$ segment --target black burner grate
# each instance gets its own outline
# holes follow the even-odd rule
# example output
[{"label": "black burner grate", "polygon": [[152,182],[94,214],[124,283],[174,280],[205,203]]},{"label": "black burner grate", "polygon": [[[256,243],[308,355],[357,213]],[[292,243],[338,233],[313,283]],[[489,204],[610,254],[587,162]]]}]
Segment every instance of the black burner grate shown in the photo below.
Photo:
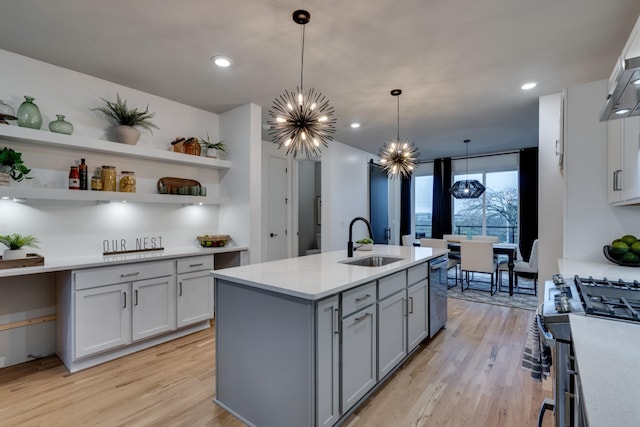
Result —
[{"label": "black burner grate", "polygon": [[587,314],[591,315],[602,316],[624,320],[636,321],[640,321],[640,282],[636,281],[630,282],[626,282],[622,280],[611,281],[606,278],[600,279],[594,279],[593,277],[583,278],[575,276],[574,280],[583,305]]}]

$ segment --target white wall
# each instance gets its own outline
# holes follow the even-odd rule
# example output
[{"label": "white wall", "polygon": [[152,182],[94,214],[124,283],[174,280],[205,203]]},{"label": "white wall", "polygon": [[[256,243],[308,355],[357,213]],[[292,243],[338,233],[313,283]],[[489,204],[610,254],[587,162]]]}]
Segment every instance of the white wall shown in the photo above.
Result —
[{"label": "white wall", "polygon": [[640,206],[614,207],[609,204],[607,198],[608,148],[607,122],[599,122],[599,114],[607,95],[607,80],[602,80],[577,86],[569,87],[567,93],[567,131],[565,143],[565,202],[564,257],[578,260],[603,261],[602,246],[625,234],[640,235]]},{"label": "white wall", "polygon": [[[322,239],[321,246],[323,251],[329,251],[342,249],[346,250],[348,239],[348,227],[352,219],[359,216],[369,219],[368,174],[368,161],[376,157],[371,154],[333,140],[327,149],[323,149],[321,170],[322,182]],[[354,240],[368,235],[366,227],[361,221],[354,226],[353,235]]]},{"label": "white wall", "polygon": [[539,150],[538,185],[539,189],[538,218],[538,233],[539,245],[538,272],[541,280],[547,280],[554,274],[559,273],[557,259],[562,257],[563,247],[564,195],[564,184],[562,172],[559,166],[559,158],[556,154],[556,143],[561,137],[562,125],[563,93],[559,93],[551,95],[540,97],[539,102]]}]

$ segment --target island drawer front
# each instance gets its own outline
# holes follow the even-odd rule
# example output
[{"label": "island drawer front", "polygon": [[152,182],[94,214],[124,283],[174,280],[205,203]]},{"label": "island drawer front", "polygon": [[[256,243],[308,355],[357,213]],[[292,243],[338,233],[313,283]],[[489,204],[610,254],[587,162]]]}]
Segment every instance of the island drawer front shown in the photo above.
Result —
[{"label": "island drawer front", "polygon": [[144,262],[129,264],[123,264],[115,266],[94,268],[74,271],[75,290],[88,289],[107,285],[130,282],[153,278],[173,275],[175,270],[174,264],[172,260],[162,260],[164,261]]},{"label": "island drawer front", "polygon": [[416,283],[427,278],[429,272],[428,267],[428,263],[426,262],[413,267],[408,268],[408,286]]},{"label": "island drawer front", "polygon": [[376,302],[376,283],[375,281],[357,287],[342,293],[342,316],[343,318],[355,312]]},{"label": "island drawer front", "polygon": [[197,256],[185,258],[181,258],[177,260],[177,274],[206,270],[213,270],[214,260],[212,255],[203,255],[201,256]]},{"label": "island drawer front", "polygon": [[382,299],[399,291],[406,288],[407,283],[406,278],[406,273],[403,269],[403,271],[398,272],[382,278],[378,280],[379,285],[378,288],[378,299]]}]

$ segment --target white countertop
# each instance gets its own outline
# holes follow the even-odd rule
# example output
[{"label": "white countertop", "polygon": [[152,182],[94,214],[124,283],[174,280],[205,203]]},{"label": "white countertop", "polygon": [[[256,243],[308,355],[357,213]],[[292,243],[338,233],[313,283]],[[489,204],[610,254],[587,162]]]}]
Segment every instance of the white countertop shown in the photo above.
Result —
[{"label": "white countertop", "polygon": [[102,254],[95,254],[78,256],[60,257],[49,257],[45,256],[44,265],[40,266],[5,269],[0,269],[0,277],[8,277],[86,268],[124,264],[136,262],[158,260],[190,256],[242,251],[248,250],[246,247],[240,247],[226,246],[228,247],[216,248],[188,247],[166,248],[164,250],[145,252],[116,255],[103,256]]},{"label": "white countertop", "polygon": [[563,277],[568,278],[577,275],[581,277],[607,278],[611,280],[615,280],[622,279],[626,281],[640,280],[640,267],[630,267],[620,266],[607,261],[598,262],[590,261],[582,261],[567,259],[558,259],[559,270]]},{"label": "white countertop", "polygon": [[343,264],[338,261],[348,260],[346,249],[342,250],[291,258],[275,261],[213,271],[211,276],[250,286],[310,300],[317,300],[384,276],[445,254],[448,250],[423,247],[375,245],[372,251],[354,251],[354,258],[375,255],[396,256],[404,259],[381,267],[366,267]]},{"label": "white countertop", "polygon": [[640,385],[638,381],[640,369],[640,324],[576,315],[570,317],[571,330],[574,343],[578,368],[589,426],[607,426],[614,425],[618,427],[638,426],[640,422],[640,406],[637,402],[637,398],[640,394]]}]

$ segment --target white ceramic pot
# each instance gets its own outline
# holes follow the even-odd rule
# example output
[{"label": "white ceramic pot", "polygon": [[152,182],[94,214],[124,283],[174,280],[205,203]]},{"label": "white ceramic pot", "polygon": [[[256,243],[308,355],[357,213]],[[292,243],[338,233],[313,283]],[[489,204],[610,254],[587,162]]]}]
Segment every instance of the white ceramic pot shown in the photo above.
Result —
[{"label": "white ceramic pot", "polygon": [[8,166],[0,166],[0,186],[6,186],[10,185],[11,178],[9,172],[8,174],[8,170],[10,170]]},{"label": "white ceramic pot", "polygon": [[18,259],[27,258],[27,252],[25,249],[13,250],[7,249],[5,250],[4,250],[2,259],[6,261],[7,260],[11,260]]},{"label": "white ceramic pot", "polygon": [[371,251],[373,248],[373,244],[363,244],[363,245],[358,247],[357,250],[360,251]]},{"label": "white ceramic pot", "polygon": [[213,148],[207,148],[206,151],[206,156],[212,158],[217,158],[218,156],[218,150]]},{"label": "white ceramic pot", "polygon": [[117,137],[118,142],[130,145],[135,145],[138,141],[140,137],[140,131],[134,127],[125,125],[118,125],[115,129],[116,139]]}]

